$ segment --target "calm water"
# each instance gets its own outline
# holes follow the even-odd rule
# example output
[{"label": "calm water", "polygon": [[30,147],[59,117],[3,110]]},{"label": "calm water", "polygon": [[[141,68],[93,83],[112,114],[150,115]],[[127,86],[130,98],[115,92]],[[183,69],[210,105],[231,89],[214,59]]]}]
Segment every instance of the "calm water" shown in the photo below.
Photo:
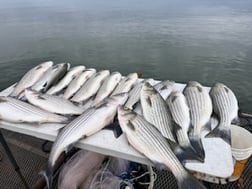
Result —
[{"label": "calm water", "polygon": [[238,96],[240,107],[244,110],[252,112],[252,4],[248,1],[239,1],[229,0],[216,2],[208,0],[180,1],[158,0],[154,2],[147,0],[122,0],[65,1],[31,0],[27,1],[15,0],[8,2],[0,1],[0,88],[3,89],[19,79],[29,68],[45,60],[52,60],[56,62],[69,62],[73,65],[83,64],[89,67],[94,67],[98,69],[104,69],[117,70],[124,74],[135,71],[142,71],[145,77],[152,77],[158,79],[168,79],[180,82],[186,82],[190,80],[196,80],[206,85],[211,85],[217,81],[225,82]]}]

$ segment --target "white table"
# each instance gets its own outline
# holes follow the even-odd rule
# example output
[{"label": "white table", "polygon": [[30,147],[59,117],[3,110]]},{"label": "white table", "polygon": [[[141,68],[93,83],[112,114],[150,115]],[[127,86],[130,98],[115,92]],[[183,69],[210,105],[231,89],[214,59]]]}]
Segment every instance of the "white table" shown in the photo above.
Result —
[{"label": "white table", "polygon": [[[113,131],[109,130],[101,130],[101,131],[85,139],[79,141],[75,146],[84,149],[116,157],[130,160],[136,162],[144,164],[151,164],[151,162],[138,152],[129,145],[126,138],[124,134],[119,137],[120,138],[115,138]],[[38,138],[51,141],[55,140],[59,129],[63,127],[63,124],[43,124],[39,125],[21,124],[8,123],[0,120],[0,127],[7,130],[15,132],[32,136]]]}]

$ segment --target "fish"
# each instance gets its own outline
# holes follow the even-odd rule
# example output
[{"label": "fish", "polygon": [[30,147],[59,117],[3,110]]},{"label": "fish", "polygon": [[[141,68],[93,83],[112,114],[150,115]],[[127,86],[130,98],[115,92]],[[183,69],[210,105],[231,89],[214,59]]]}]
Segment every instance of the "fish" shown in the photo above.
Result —
[{"label": "fish", "polygon": [[4,89],[0,92],[0,96],[10,96],[17,84],[18,83],[15,83],[13,84],[5,89]]},{"label": "fish", "polygon": [[137,82],[136,83],[133,87],[129,92],[129,97],[126,103],[125,102],[125,106],[131,109],[133,109],[135,104],[140,101],[140,98],[141,90],[143,86],[144,82],[152,83],[155,81],[151,78],[149,79],[147,79]]},{"label": "fish", "polygon": [[89,151],[81,150],[76,153],[64,164],[63,168],[60,172],[58,180],[58,189],[75,189],[79,188],[82,184],[82,182],[86,180],[89,176],[91,171],[93,171],[93,170],[101,167],[103,162],[104,161],[106,157],[105,155]]},{"label": "fish", "polygon": [[112,74],[106,78],[98,91],[94,99],[94,105],[99,103],[104,99],[110,95],[118,84],[121,79],[122,75],[118,72],[112,72],[114,73],[110,73]]},{"label": "fish", "polygon": [[25,96],[29,103],[41,108],[49,112],[66,115],[79,115],[83,113],[84,109],[79,106],[76,105],[70,101],[64,98],[57,96],[41,93],[27,89],[25,91]]},{"label": "fish", "polygon": [[190,119],[190,115],[188,106],[184,95],[180,92],[172,92],[166,101],[169,107],[172,117],[172,118],[176,125],[176,131],[178,142],[181,146],[190,146],[190,141],[187,133],[189,130],[191,120]]},{"label": "fish", "polygon": [[85,66],[74,66],[76,67],[72,67],[58,83],[50,88],[46,93],[49,94],[55,94],[59,92],[66,87],[67,87],[68,84],[77,76],[85,69]]},{"label": "fish", "polygon": [[115,89],[111,95],[113,95],[121,93],[129,92],[134,84],[137,80],[138,78],[138,74],[136,73],[132,73],[128,74],[128,76],[124,78],[120,81],[118,85]]},{"label": "fish", "polygon": [[116,114],[118,105],[125,103],[128,97],[128,93],[124,93],[112,96],[107,99],[105,103],[102,104],[98,107],[89,108],[81,115],[68,124],[59,132],[50,152],[49,157],[48,163],[46,171],[41,173],[45,176],[48,188],[50,189],[52,184],[52,171],[56,161],[62,152],[68,148],[73,144],[82,138],[85,138],[94,134],[102,129],[106,126],[113,122],[114,118]]},{"label": "fish", "polygon": [[63,97],[67,99],[71,98],[81,87],[88,79],[96,73],[96,69],[90,68],[88,69],[86,69],[79,75],[71,81],[64,92]]},{"label": "fish", "polygon": [[203,146],[201,141],[201,137],[205,137],[206,133],[210,131],[209,126],[211,127],[210,122],[211,115],[213,110],[212,103],[210,96],[206,88],[204,88],[201,84],[196,81],[189,81],[185,88],[183,92],[186,98],[188,106],[190,110],[191,126],[189,133],[189,137],[192,145],[200,157],[204,158],[205,154]]},{"label": "fish", "polygon": [[25,122],[30,123],[45,123],[49,122],[54,123],[67,123],[69,118],[48,112],[30,104],[14,98],[10,97],[0,97],[0,119],[10,122],[21,123]]},{"label": "fish", "polygon": [[63,63],[55,65],[47,70],[43,75],[35,84],[31,86],[31,89],[36,91],[40,91],[44,93],[53,85],[59,81],[65,74],[69,68],[70,66],[70,64],[68,63]]},{"label": "fish", "polygon": [[153,162],[156,167],[160,168],[164,167],[169,169],[173,174],[176,178],[179,189],[201,189],[205,188],[201,183],[186,171],[186,170],[175,155],[172,150],[168,143],[166,138],[157,130],[157,128],[141,116],[129,109],[124,109],[126,108],[122,106],[118,106],[118,118],[120,126],[128,141],[134,148],[145,156]]},{"label": "fish", "polygon": [[176,142],[176,140],[174,136],[174,133],[172,124],[172,120],[168,105],[167,106],[166,102],[158,92],[147,82],[145,82],[142,88],[140,98],[144,118],[149,122],[155,126],[162,134],[165,137],[169,139],[174,142]]},{"label": "fish", "polygon": [[[172,117],[173,122],[174,120],[174,128],[177,140],[180,146],[184,148],[186,152],[194,153],[196,158],[197,155],[192,146],[191,145],[190,140],[188,134],[189,129],[191,120],[190,119],[190,115],[189,108],[187,104],[186,99],[182,92],[172,92],[166,101],[169,107]],[[200,161],[204,161],[203,159]]]},{"label": "fish", "polygon": [[21,79],[17,84],[16,86],[10,95],[10,96],[14,97],[18,97],[25,89],[30,87],[37,82],[48,69],[52,67],[53,63],[52,61],[46,61],[48,62],[44,62],[34,67],[27,72]]},{"label": "fish", "polygon": [[78,102],[84,101],[89,99],[91,97],[95,95],[101,86],[104,80],[108,77],[110,73],[109,70],[105,70],[98,72],[94,75],[85,83],[84,84],[79,90],[71,99],[71,101]]},{"label": "fish", "polygon": [[125,102],[125,106],[131,109],[133,109],[133,106],[140,100],[140,96],[141,90],[143,86],[143,81],[139,82],[137,82],[130,91],[129,93],[129,97],[126,103]]},{"label": "fish", "polygon": [[142,106],[140,101],[139,101],[134,105],[133,110],[133,111],[139,114],[139,115],[143,115],[143,113]]},{"label": "fish", "polygon": [[220,137],[229,144],[231,144],[231,133],[230,129],[231,123],[233,120],[238,118],[238,111],[239,107],[238,106],[238,102],[236,97],[232,90],[225,85],[221,83],[217,83],[210,89],[210,94],[213,104],[214,113],[218,116],[219,120],[219,123],[215,129],[210,132],[206,137]]},{"label": "fish", "polygon": [[174,88],[175,82],[170,80],[166,80],[161,82],[160,82],[155,85],[154,86],[154,87],[160,94],[163,98],[165,101],[173,90],[174,92]]}]

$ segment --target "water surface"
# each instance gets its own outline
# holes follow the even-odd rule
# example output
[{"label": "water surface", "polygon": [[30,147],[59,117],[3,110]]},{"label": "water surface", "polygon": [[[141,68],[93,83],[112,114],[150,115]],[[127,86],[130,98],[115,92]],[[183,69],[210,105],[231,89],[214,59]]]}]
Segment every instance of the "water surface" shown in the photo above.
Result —
[{"label": "water surface", "polygon": [[190,80],[196,80],[205,85],[211,85],[218,81],[225,83],[234,91],[238,98],[241,109],[252,112],[252,4],[248,1],[235,1],[231,0],[221,1],[202,1],[198,0],[190,1],[183,0],[176,1],[158,0],[154,2],[147,0],[115,0],[101,1],[97,0],[91,1],[52,1],[48,0],[26,1],[16,0],[5,2],[0,0],[0,88],[2,89],[17,81],[28,69],[42,61],[49,60],[56,62],[69,62],[73,65],[83,64],[87,66],[102,69],[116,70],[125,75],[130,72],[137,71],[142,71],[144,76],[162,80],[167,79],[174,80],[178,82],[186,82]]}]

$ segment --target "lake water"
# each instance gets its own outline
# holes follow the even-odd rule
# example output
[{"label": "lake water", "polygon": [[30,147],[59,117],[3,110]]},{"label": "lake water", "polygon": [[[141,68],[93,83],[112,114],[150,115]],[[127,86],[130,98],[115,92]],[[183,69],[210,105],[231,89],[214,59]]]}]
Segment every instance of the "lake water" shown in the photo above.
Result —
[{"label": "lake water", "polygon": [[28,69],[45,60],[52,60],[57,63],[62,62],[69,62],[73,65],[83,64],[87,66],[102,69],[116,70],[125,75],[130,72],[141,71],[144,77],[151,77],[162,80],[167,79],[179,82],[186,82],[190,80],[196,80],[205,85],[211,85],[218,81],[225,83],[234,91],[238,98],[241,109],[252,112],[252,1],[221,0],[223,1],[197,0],[192,1],[182,0],[175,1],[163,0],[152,1],[148,0],[116,0],[70,1],[28,0],[24,1],[18,0],[6,1],[0,0],[0,88],[2,89],[17,81]]}]

